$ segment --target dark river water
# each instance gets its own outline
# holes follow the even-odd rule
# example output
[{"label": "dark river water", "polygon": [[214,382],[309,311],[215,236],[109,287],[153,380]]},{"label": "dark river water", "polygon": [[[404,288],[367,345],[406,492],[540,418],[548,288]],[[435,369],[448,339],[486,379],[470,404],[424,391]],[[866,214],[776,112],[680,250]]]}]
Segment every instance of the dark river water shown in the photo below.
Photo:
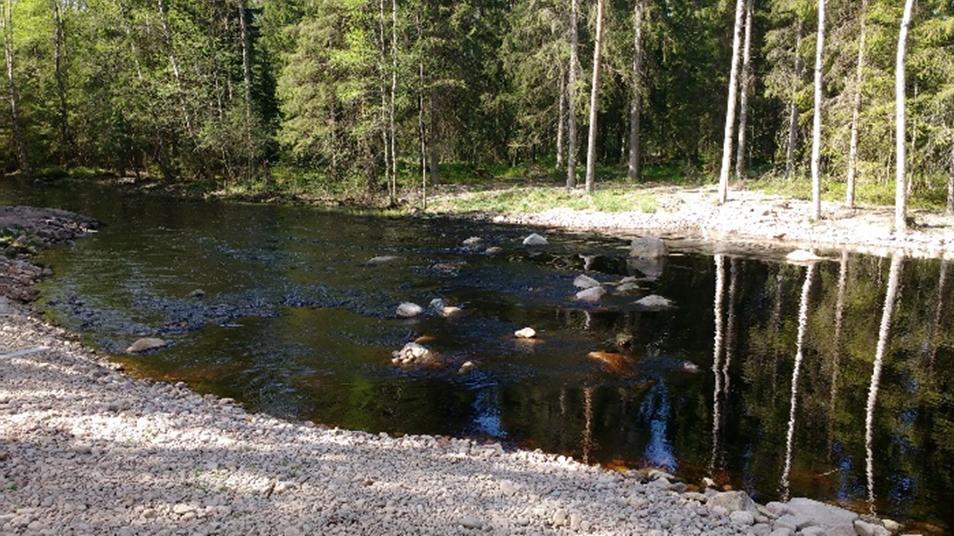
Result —
[{"label": "dark river water", "polygon": [[[254,411],[373,432],[445,434],[498,440],[510,445],[569,454],[586,462],[628,467],[661,466],[694,481],[707,475],[763,500],[806,495],[861,511],[915,522],[922,530],[944,532],[954,524],[954,333],[953,268],[936,261],[830,254],[832,260],[809,268],[743,255],[710,255],[678,248],[663,264],[638,266],[626,262],[626,241],[549,232],[550,246],[530,250],[520,243],[531,229],[430,220],[391,219],[301,208],[162,199],[91,187],[40,187],[0,182],[0,202],[62,207],[94,216],[107,224],[98,234],[40,256],[56,273],[43,284],[41,306],[53,321],[78,331],[140,376],[187,383],[197,390],[235,398]],[[639,283],[646,290],[610,296],[598,307],[574,302],[573,280],[583,269],[579,254],[602,255],[589,275],[606,282],[662,271],[656,280]],[[400,369],[391,364],[391,352],[420,337],[448,365],[431,369]],[[395,319],[395,307],[405,300],[425,305],[435,297],[464,308],[455,318]],[[124,347],[145,334],[169,339],[174,345],[158,353],[135,358],[121,355]],[[506,252],[494,257],[464,251],[460,242],[475,234]],[[644,311],[633,301],[650,292],[676,301],[676,309]],[[512,332],[528,325],[540,332],[535,343],[516,341]],[[880,328],[889,286],[897,294],[885,333]],[[366,267],[368,258],[395,255],[392,263]],[[457,375],[460,363],[475,361],[476,372]],[[875,366],[880,335],[885,336],[880,368]],[[189,297],[196,288],[206,292],[203,298]],[[617,339],[632,340],[620,351]]]}]

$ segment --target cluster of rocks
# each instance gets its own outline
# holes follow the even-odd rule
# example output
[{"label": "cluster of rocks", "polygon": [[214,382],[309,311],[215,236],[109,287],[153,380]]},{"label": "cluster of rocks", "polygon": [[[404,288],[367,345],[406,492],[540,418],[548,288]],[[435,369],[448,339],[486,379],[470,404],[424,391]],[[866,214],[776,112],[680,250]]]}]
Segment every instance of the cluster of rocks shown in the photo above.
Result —
[{"label": "cluster of rocks", "polygon": [[[650,274],[643,278],[628,276],[624,277],[618,281],[603,283],[590,276],[583,274],[576,277],[573,282],[574,287],[579,289],[575,295],[575,300],[589,304],[597,304],[611,291],[606,287],[611,287],[614,293],[618,295],[624,295],[643,290],[639,283],[642,279],[651,280],[661,275],[661,269],[655,269],[670,252],[663,239],[648,236],[635,239],[631,242],[629,258],[639,262],[641,271]],[[634,302],[637,307],[646,310],[665,310],[673,307],[674,303],[667,298],[654,294],[650,294]],[[595,256],[583,257],[587,267],[595,262]]]},{"label": "cluster of rocks", "polygon": [[29,259],[39,251],[56,243],[65,242],[94,231],[98,224],[95,220],[68,211],[19,206],[1,206],[0,211],[0,296],[22,303],[34,302],[38,294],[34,286],[42,276],[50,274],[49,270],[33,264]]}]

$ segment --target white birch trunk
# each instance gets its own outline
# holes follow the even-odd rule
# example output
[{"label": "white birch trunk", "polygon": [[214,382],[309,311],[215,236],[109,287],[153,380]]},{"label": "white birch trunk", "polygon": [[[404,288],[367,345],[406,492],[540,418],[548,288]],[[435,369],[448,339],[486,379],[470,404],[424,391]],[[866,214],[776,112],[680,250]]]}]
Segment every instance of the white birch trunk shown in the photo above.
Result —
[{"label": "white birch trunk", "polygon": [[568,190],[576,187],[576,181],[577,125],[576,110],[577,78],[578,50],[578,0],[570,0],[571,5],[569,38],[570,42],[570,53],[568,77],[568,105],[567,174],[567,181],[566,186]]},{"label": "white birch trunk", "polygon": [[733,36],[733,44],[728,91],[723,143],[723,150],[719,182],[718,202],[721,206],[728,200],[728,191],[734,133],[737,98],[739,64],[740,60],[741,35],[745,6],[745,0],[736,0]]},{"label": "white birch trunk", "polygon": [[901,22],[897,49],[895,81],[896,105],[895,131],[896,153],[895,180],[896,191],[895,210],[895,232],[901,236],[907,232],[906,211],[907,204],[906,179],[906,76],[905,67],[907,47],[907,38],[912,16],[914,0],[906,0]]},{"label": "white birch trunk", "polygon": [[643,90],[642,74],[643,52],[643,13],[644,9],[643,0],[636,0],[634,8],[634,32],[633,79],[633,84],[631,97],[630,112],[629,150],[628,161],[628,178],[633,181],[639,181],[641,174],[641,110]]},{"label": "white birch trunk", "polygon": [[749,97],[752,90],[753,78],[753,72],[751,62],[751,52],[752,30],[754,19],[754,0],[746,0],[745,13],[745,27],[742,63],[742,74],[740,88],[739,117],[739,123],[737,137],[736,160],[735,176],[737,181],[744,178],[745,173],[747,142],[747,122],[749,107]]},{"label": "white birch trunk", "polygon": [[559,93],[558,116],[556,147],[556,163],[557,169],[562,169],[564,161],[564,133],[566,105],[566,79],[562,72],[560,74]]},{"label": "white birch trunk", "polygon": [[389,105],[389,120],[390,154],[392,189],[394,196],[392,200],[392,204],[396,203],[398,185],[397,180],[396,125],[395,127],[395,104],[397,88],[398,51],[397,28],[397,21],[398,15],[397,0],[392,0],[391,23],[391,85]]},{"label": "white birch trunk", "polygon": [[592,194],[594,188],[596,160],[596,146],[598,126],[598,101],[601,71],[601,62],[603,42],[603,32],[604,0],[597,0],[597,9],[596,32],[594,44],[594,54],[592,80],[590,100],[587,152],[586,181],[585,185],[587,194]]},{"label": "white birch trunk", "polygon": [[[786,166],[785,177],[789,178],[793,175],[795,166],[795,153],[797,141],[798,129],[798,109],[795,94],[797,90],[797,84],[793,84],[791,99],[789,105],[789,127],[788,140],[786,154]],[[803,70],[803,64],[800,53],[803,34],[803,22],[798,18],[796,26],[795,61],[794,72],[796,81],[800,82]]]}]

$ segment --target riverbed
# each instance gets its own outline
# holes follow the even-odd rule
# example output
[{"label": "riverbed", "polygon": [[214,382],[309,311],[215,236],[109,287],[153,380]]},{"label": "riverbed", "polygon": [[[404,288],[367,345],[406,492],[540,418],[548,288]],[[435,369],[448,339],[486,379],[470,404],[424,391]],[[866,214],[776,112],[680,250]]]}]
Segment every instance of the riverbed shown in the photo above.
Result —
[{"label": "riverbed", "polygon": [[[954,345],[948,267],[935,259],[905,259],[895,271],[898,290],[880,375],[872,381],[885,295],[891,279],[892,259],[831,251],[813,270],[782,262],[782,256],[676,244],[664,263],[628,263],[628,242],[608,236],[547,233],[547,247],[524,247],[521,240],[535,229],[447,220],[382,218],[305,208],[164,199],[156,196],[124,195],[107,188],[70,189],[7,183],[0,185],[0,202],[53,206],[88,214],[106,223],[98,234],[39,256],[55,273],[42,284],[40,307],[54,322],[79,333],[139,376],[186,383],[199,392],[234,398],[253,411],[347,428],[394,434],[434,434],[496,441],[508,446],[540,449],[614,467],[658,466],[694,482],[706,475],[764,501],[801,495],[945,530],[954,522],[944,505],[954,498],[954,399],[951,394]],[[598,305],[574,301],[574,278],[585,272],[613,289],[624,277],[637,276],[639,289],[612,293]],[[391,352],[416,339],[441,355],[443,367],[400,369],[391,364]],[[400,320],[393,313],[400,302],[427,304],[435,297],[462,308],[461,315]],[[124,356],[123,349],[140,336],[159,336],[174,343],[156,354],[138,357]],[[674,308],[648,311],[635,302],[650,293],[673,300]],[[461,246],[472,235],[504,250],[495,256]],[[529,325],[539,333],[533,341],[515,340],[513,332]],[[457,374],[466,360],[477,364],[473,373]],[[868,409],[872,382],[880,386],[872,408]],[[394,259],[368,264],[383,255]]]}]

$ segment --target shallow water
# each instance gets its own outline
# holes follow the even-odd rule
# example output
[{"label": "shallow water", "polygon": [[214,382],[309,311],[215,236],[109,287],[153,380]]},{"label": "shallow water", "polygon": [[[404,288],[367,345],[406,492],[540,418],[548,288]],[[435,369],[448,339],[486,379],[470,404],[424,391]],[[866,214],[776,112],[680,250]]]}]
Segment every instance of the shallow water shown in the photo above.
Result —
[{"label": "shallow water", "polygon": [[[664,467],[694,481],[706,474],[765,501],[788,496],[810,496],[879,515],[915,521],[924,529],[942,531],[954,528],[954,514],[947,506],[954,498],[954,338],[951,268],[935,261],[909,259],[895,265],[897,295],[878,377],[873,378],[883,307],[892,272],[892,260],[833,252],[831,261],[807,268],[747,257],[676,251],[662,266],[627,266],[625,241],[549,233],[551,245],[531,251],[519,244],[527,228],[368,217],[301,208],[171,200],[123,194],[104,188],[33,187],[24,183],[0,183],[0,201],[68,208],[96,217],[107,223],[100,233],[40,256],[56,273],[43,284],[42,307],[54,321],[87,334],[90,342],[118,356],[136,375],[189,383],[197,390],[235,398],[252,410],[374,432],[443,434],[494,439],[513,445],[569,454],[593,464]],[[599,308],[573,302],[573,279],[583,268],[579,253],[603,255],[595,278],[614,283],[625,275],[662,270],[660,278],[642,283],[644,291],[608,297]],[[392,366],[389,353],[419,336],[448,363],[444,368],[404,370]],[[425,304],[438,296],[465,309],[457,318],[394,319],[393,310],[402,300]],[[142,335],[159,335],[175,345],[154,355],[133,358],[117,354]],[[504,255],[492,257],[466,252],[459,244],[473,234],[505,249]],[[666,311],[642,311],[633,301],[651,292],[675,300],[677,308]],[[532,342],[514,340],[513,331],[531,325],[541,334]],[[456,368],[467,359],[478,363],[477,371],[461,377]],[[363,264],[379,254],[399,259],[376,267]],[[633,338],[630,348],[621,351],[615,342],[622,334]],[[593,351],[609,352],[603,361],[587,357]],[[205,298],[189,297],[194,289],[205,290]]]}]

